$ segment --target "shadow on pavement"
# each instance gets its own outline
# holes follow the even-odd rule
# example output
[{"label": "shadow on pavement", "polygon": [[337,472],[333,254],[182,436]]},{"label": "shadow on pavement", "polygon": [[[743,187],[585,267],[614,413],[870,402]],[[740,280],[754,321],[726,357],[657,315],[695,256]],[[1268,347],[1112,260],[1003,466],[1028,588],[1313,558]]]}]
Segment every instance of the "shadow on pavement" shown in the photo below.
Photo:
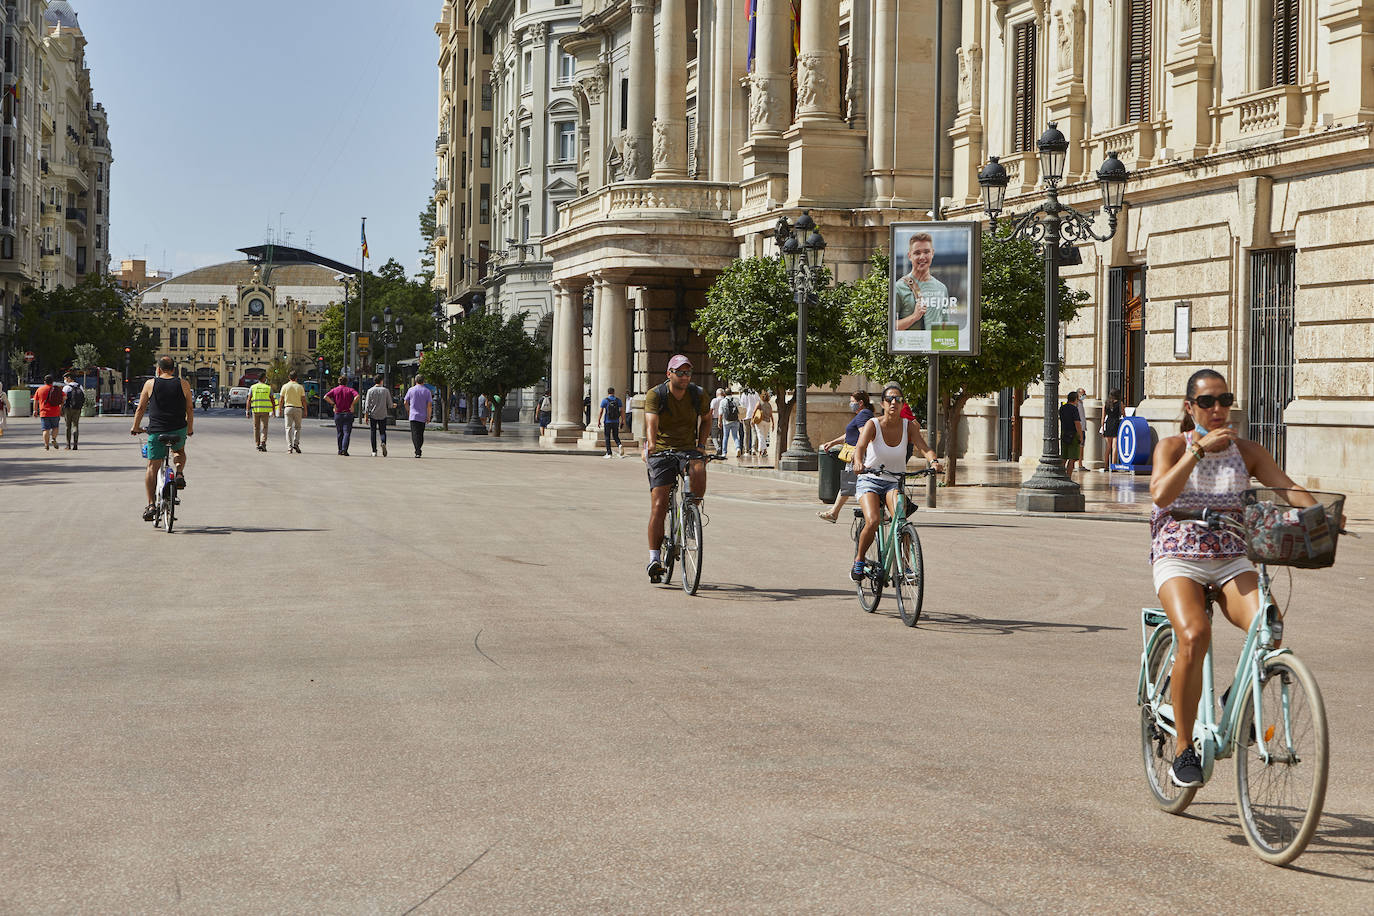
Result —
[{"label": "shadow on pavement", "polygon": [[917,628],[932,629],[944,629],[954,632],[988,635],[1013,635],[1018,633],[1048,630],[1062,630],[1080,634],[1093,634],[1102,632],[1125,631],[1127,627],[1043,621],[985,618],[967,614],[948,613],[943,614],[925,609]]},{"label": "shadow on pavement", "polygon": [[[1315,833],[1307,848],[1295,863],[1285,867],[1293,871],[1343,880],[1374,884],[1374,819],[1360,815],[1340,814],[1324,811]],[[1233,803],[1218,802],[1200,805],[1195,803],[1182,816],[1191,820],[1216,825],[1232,831],[1223,838],[1248,852],[1248,846]],[[1335,871],[1330,868],[1341,862],[1348,863],[1349,868]]]},{"label": "shadow on pavement", "polygon": [[[786,601],[820,597],[853,597],[854,591],[847,589],[802,588],[794,589],[770,588],[728,583],[701,583],[696,597],[712,597],[723,599]],[[678,588],[677,571],[671,587]]]},{"label": "shadow on pavement", "polygon": [[205,526],[193,527],[183,527],[179,525],[175,528],[176,533],[191,535],[223,535],[253,533],[304,532],[315,532],[327,530],[316,528],[294,528],[280,527],[276,528],[262,527]]},{"label": "shadow on pavement", "polygon": [[51,458],[6,458],[0,465],[0,481],[17,480],[31,480],[42,475],[53,475],[56,479],[52,482],[61,482],[60,478],[72,473],[102,472],[101,473],[134,471],[141,474],[145,468],[127,464],[115,466],[79,464],[66,464],[55,467]]}]

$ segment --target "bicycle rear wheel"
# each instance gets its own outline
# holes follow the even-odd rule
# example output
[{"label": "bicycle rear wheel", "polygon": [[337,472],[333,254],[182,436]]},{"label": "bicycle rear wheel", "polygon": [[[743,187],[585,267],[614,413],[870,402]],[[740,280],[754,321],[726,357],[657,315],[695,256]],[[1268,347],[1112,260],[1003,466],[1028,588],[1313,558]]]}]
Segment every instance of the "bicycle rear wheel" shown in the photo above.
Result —
[{"label": "bicycle rear wheel", "polygon": [[924,587],[923,558],[919,537],[914,526],[908,523],[900,527],[893,557],[894,572],[893,579],[899,613],[904,624],[914,628],[919,620],[922,608]]},{"label": "bicycle rear wheel", "polygon": [[661,549],[661,561],[665,571],[662,582],[670,585],[675,564],[679,540],[680,501],[676,489],[670,493],[670,508],[668,517],[666,521],[666,529]]},{"label": "bicycle rear wheel", "polygon": [[681,582],[682,588],[688,595],[695,595],[699,586],[703,541],[703,536],[700,511],[699,507],[690,501],[685,501],[682,508],[681,525],[682,574]]},{"label": "bicycle rear wheel", "polygon": [[175,522],[175,508],[177,497],[174,479],[170,473],[165,473],[164,477],[163,490],[163,503],[165,510],[165,525],[167,533],[172,533]]},{"label": "bicycle rear wheel", "polygon": [[[1185,810],[1196,795],[1197,787],[1181,788],[1172,783],[1171,774],[1177,739],[1161,725],[1149,705],[1141,705],[1141,751],[1147,783],[1155,803],[1163,810],[1172,814],[1178,814]],[[1165,670],[1166,664],[1171,668],[1170,654],[1174,641],[1173,632],[1171,627],[1155,643],[1146,662],[1147,683],[1164,685],[1160,693],[1160,701],[1172,705],[1171,670]]]},{"label": "bicycle rear wheel", "polygon": [[[1313,835],[1321,816],[1327,781],[1328,734],[1324,705],[1317,683],[1302,661],[1291,655],[1282,655],[1265,662],[1261,687],[1261,720],[1255,721],[1253,693],[1248,690],[1238,712],[1237,741],[1247,741],[1247,746],[1237,749],[1237,800],[1246,840],[1263,860],[1280,866],[1289,863],[1302,853]],[[1265,748],[1270,756],[1267,763],[1260,753]],[[1253,742],[1249,739],[1252,725],[1256,730]]]},{"label": "bicycle rear wheel", "polygon": [[[884,575],[878,541],[876,535],[864,556],[866,571],[866,575],[855,583],[861,609],[872,614],[877,608],[883,592]],[[862,518],[856,518],[852,528],[852,537],[854,541],[857,555],[858,544],[864,524]]]}]

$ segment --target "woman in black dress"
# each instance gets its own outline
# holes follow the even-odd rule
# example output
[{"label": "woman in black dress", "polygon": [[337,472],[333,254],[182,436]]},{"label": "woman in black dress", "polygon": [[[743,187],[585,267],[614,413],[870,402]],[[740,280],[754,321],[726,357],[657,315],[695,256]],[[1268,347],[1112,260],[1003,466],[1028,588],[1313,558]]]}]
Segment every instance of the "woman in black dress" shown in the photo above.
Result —
[{"label": "woman in black dress", "polygon": [[1113,388],[1109,393],[1108,399],[1104,409],[1103,430],[1104,437],[1110,441],[1110,460],[1108,466],[1109,471],[1117,462],[1118,455],[1117,448],[1117,437],[1121,422],[1122,414],[1121,391]]}]

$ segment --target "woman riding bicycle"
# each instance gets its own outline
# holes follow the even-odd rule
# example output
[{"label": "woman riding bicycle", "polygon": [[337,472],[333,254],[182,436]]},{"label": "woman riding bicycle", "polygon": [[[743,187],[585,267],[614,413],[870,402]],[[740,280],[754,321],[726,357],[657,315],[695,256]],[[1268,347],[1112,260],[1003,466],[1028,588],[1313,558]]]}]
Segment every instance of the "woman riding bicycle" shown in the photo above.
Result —
[{"label": "woman riding bicycle", "polygon": [[[937,469],[941,468],[937,457],[924,438],[918,421],[903,418],[902,411],[904,399],[900,385],[889,384],[883,388],[881,414],[866,422],[861,431],[854,451],[853,466],[857,476],[856,496],[864,511],[865,523],[860,535],[857,553],[849,576],[857,582],[865,575],[864,557],[872,543],[881,520],[881,498],[886,500],[889,512],[895,512],[898,478],[888,472],[906,468],[908,440]],[[885,468],[885,473],[878,475],[861,473],[867,468]]]},{"label": "woman riding bicycle", "polygon": [[1213,530],[1199,524],[1174,519],[1171,510],[1197,512],[1209,508],[1241,520],[1241,496],[1252,476],[1269,487],[1307,492],[1288,477],[1261,444],[1241,438],[1230,425],[1229,415],[1235,399],[1221,373],[1205,368],[1194,373],[1187,383],[1181,434],[1162,438],[1153,453],[1151,543],[1152,580],[1175,634],[1177,647],[1171,682],[1177,746],[1170,777],[1177,787],[1193,787],[1203,785],[1202,764],[1191,742],[1202,685],[1204,661],[1211,642],[1211,623],[1206,611],[1205,589],[1210,586],[1219,590],[1221,608],[1228,620],[1245,632],[1258,610],[1258,577],[1241,535],[1227,529]]}]

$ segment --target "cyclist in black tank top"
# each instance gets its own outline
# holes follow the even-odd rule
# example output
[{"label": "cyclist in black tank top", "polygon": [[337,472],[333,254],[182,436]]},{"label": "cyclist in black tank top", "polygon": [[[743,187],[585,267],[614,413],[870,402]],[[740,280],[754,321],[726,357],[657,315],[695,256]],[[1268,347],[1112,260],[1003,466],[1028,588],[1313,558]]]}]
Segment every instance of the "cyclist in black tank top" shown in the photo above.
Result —
[{"label": "cyclist in black tank top", "polygon": [[[148,502],[143,513],[144,521],[152,521],[155,512],[154,499],[158,467],[171,449],[176,473],[177,489],[185,488],[186,438],[193,434],[194,404],[189,383],[176,375],[176,363],[169,357],[162,357],[157,363],[157,375],[144,384],[132,424],[131,435],[138,435],[146,431],[140,426],[146,413],[148,438],[143,448],[144,456],[149,460],[145,476],[145,488]],[[165,435],[175,437],[171,443],[163,443],[160,438]]]}]

